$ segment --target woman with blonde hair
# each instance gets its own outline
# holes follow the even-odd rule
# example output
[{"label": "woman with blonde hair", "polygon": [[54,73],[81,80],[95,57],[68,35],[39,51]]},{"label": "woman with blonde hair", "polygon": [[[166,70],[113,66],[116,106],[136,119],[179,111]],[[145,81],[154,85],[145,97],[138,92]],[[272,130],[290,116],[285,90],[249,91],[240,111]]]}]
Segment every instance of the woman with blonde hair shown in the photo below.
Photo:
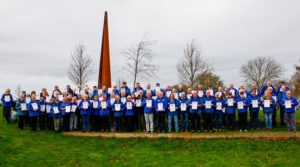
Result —
[{"label": "woman with blonde hair", "polygon": [[3,108],[3,116],[6,120],[7,123],[11,122],[10,121],[11,114],[11,110],[13,103],[13,98],[10,92],[11,92],[10,89],[6,89],[1,99]]}]

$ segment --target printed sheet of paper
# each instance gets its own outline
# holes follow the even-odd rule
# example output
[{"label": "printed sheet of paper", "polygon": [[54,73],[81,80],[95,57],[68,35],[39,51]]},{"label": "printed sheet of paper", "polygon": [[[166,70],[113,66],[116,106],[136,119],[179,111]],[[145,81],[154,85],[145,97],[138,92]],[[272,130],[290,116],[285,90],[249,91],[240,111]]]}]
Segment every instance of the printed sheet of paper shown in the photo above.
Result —
[{"label": "printed sheet of paper", "polygon": [[211,101],[205,101],[205,108],[207,109],[211,109]]},{"label": "printed sheet of paper", "polygon": [[199,90],[198,92],[198,96],[201,97],[203,97],[204,93],[203,90]]},{"label": "printed sheet of paper", "polygon": [[121,104],[115,104],[115,111],[120,111],[121,109]]},{"label": "printed sheet of paper", "polygon": [[158,103],[158,110],[161,111],[163,110],[163,103]]},{"label": "printed sheet of paper", "polygon": [[146,107],[151,108],[152,106],[152,100],[146,100]]},{"label": "printed sheet of paper", "polygon": [[186,103],[181,103],[181,104],[180,108],[181,106],[181,111],[186,111],[187,108]]},{"label": "printed sheet of paper", "polygon": [[192,102],[192,108],[193,110],[197,110],[198,108],[198,102]]},{"label": "printed sheet of paper", "polygon": [[4,100],[6,102],[10,102],[11,100],[9,95],[5,95]]},{"label": "printed sheet of paper", "polygon": [[38,106],[37,103],[33,103],[31,104],[34,111],[38,110]]},{"label": "printed sheet of paper", "polygon": [[270,100],[264,100],[264,107],[270,107]]},{"label": "printed sheet of paper", "polygon": [[71,109],[71,106],[66,106],[65,109],[66,113],[70,113]]},{"label": "printed sheet of paper", "polygon": [[258,108],[258,100],[252,100],[252,108]]},{"label": "printed sheet of paper", "polygon": [[285,108],[292,108],[292,105],[291,100],[286,100],[285,103]]},{"label": "printed sheet of paper", "polygon": [[234,102],[232,98],[228,99],[227,103],[228,101],[228,106],[233,106]]},{"label": "printed sheet of paper", "polygon": [[56,107],[53,107],[54,114],[58,114],[59,112],[59,111],[58,107],[54,106]]},{"label": "printed sheet of paper", "polygon": [[222,102],[217,102],[216,105],[216,109],[218,110],[222,110]]},{"label": "printed sheet of paper", "polygon": [[72,105],[72,111],[71,109],[72,112],[76,112],[77,106],[78,105]]},{"label": "printed sheet of paper", "polygon": [[83,102],[82,105],[83,110],[84,109],[88,109],[88,102]]},{"label": "printed sheet of paper", "polygon": [[130,102],[126,102],[126,108],[129,110],[133,109],[132,108],[132,103]]},{"label": "printed sheet of paper", "polygon": [[45,112],[46,110],[46,106],[44,105],[40,105],[40,110],[41,112]]},{"label": "printed sheet of paper", "polygon": [[176,110],[175,104],[170,104],[170,112],[175,112]]},{"label": "printed sheet of paper", "polygon": [[239,103],[238,101],[238,109],[244,109],[244,103],[240,101]]},{"label": "printed sheet of paper", "polygon": [[94,109],[98,108],[98,101],[93,101],[93,107]]},{"label": "printed sheet of paper", "polygon": [[25,103],[21,103],[21,110],[23,111],[27,110],[27,104]]},{"label": "printed sheet of paper", "polygon": [[138,99],[136,101],[136,107],[141,107],[142,102],[140,101],[142,100]]}]

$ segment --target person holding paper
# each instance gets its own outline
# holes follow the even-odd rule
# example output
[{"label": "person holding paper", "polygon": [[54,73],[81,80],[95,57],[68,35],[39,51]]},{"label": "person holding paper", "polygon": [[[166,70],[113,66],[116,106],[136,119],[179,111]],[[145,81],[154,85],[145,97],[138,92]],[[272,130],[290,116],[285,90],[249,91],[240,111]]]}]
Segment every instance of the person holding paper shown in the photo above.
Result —
[{"label": "person holding paper", "polygon": [[[91,115],[92,129],[97,132],[101,131],[100,130],[100,112],[101,102],[99,100],[99,96],[97,95],[96,94],[93,98],[92,106],[93,106],[92,108]],[[102,100],[103,98],[103,93],[102,95]]]},{"label": "person holding paper", "polygon": [[48,103],[47,101],[46,110],[47,113],[46,118],[46,122],[48,130],[53,130],[54,128],[53,112],[52,105],[54,104],[54,100],[51,96]]},{"label": "person holding paper", "polygon": [[229,89],[228,89],[230,93],[231,93],[233,97],[237,97],[238,96],[238,92],[236,88],[235,90],[233,83],[230,83],[229,85]]},{"label": "person holding paper", "polygon": [[11,92],[10,89],[6,89],[3,95],[2,96],[1,100],[3,108],[3,116],[6,120],[6,123],[9,123],[10,122],[11,114],[11,109],[13,105],[13,98],[10,92]]},{"label": "person holding paper", "polygon": [[136,123],[136,127],[138,131],[144,131],[145,129],[145,125],[144,110],[144,106],[143,108],[142,103],[144,99],[144,91],[140,90],[138,93],[138,96],[136,96],[135,101],[135,110],[137,119],[135,123]]},{"label": "person holding paper", "polygon": [[198,97],[202,98],[204,95],[205,91],[202,85],[198,85],[198,87],[197,91]]},{"label": "person holding paper", "polygon": [[261,91],[260,94],[261,92],[260,96],[264,96],[266,91],[268,91],[268,89],[270,86],[273,90],[275,94],[276,91],[274,86],[273,86],[271,81],[269,79],[264,86],[263,86]]},{"label": "person holding paper", "polygon": [[165,97],[168,99],[170,96],[172,92],[172,90],[170,86],[168,85],[167,85],[165,90],[166,94],[165,92]]},{"label": "person holding paper", "polygon": [[207,90],[204,98],[203,99],[203,104],[205,109],[204,110],[205,115],[204,118],[204,130],[205,134],[207,132],[214,131],[213,128],[213,121],[214,105],[214,99],[215,101],[214,97],[211,96],[211,91]]},{"label": "person holding paper", "polygon": [[116,95],[118,96],[115,96],[115,101],[112,105],[112,110],[114,114],[114,118],[115,128],[114,132],[122,132],[123,128],[123,117],[125,108],[125,104],[121,102],[120,96]]},{"label": "person holding paper", "polygon": [[226,119],[226,123],[227,121],[226,126],[227,130],[234,130],[235,128],[235,120],[236,108],[236,104],[235,99],[231,91],[230,93],[229,91],[228,96],[228,97],[224,99],[225,107]]},{"label": "person holding paper", "polygon": [[145,97],[148,91],[151,93],[151,97],[154,96],[155,96],[155,94],[154,90],[151,89],[151,84],[147,84],[147,86],[145,90],[144,89],[144,93]]},{"label": "person holding paper", "polygon": [[260,94],[261,95],[259,90],[258,89],[256,84],[252,84],[251,86],[251,90],[249,90],[248,95],[251,95],[253,90],[254,91],[255,91],[257,97],[258,95],[260,98]]},{"label": "person holding paper", "polygon": [[[109,132],[111,131],[110,126],[110,119],[111,111],[110,113],[111,105],[111,104],[109,100],[107,100],[107,95],[104,94],[102,100],[101,102],[100,100],[100,128],[101,132]],[[114,96],[113,97],[114,99]]]},{"label": "person holding paper", "polygon": [[282,85],[279,90],[279,87],[278,90],[278,96],[277,96],[280,109],[280,120],[281,126],[284,126],[284,105],[282,105],[283,103],[283,99],[287,98],[286,97],[286,95],[287,89],[285,85]]},{"label": "person holding paper", "polygon": [[188,94],[187,93],[183,88],[183,85],[179,84],[178,87],[178,92],[177,90],[178,98],[179,100],[180,98],[182,93]]},{"label": "person holding paper", "polygon": [[62,116],[61,113],[60,103],[62,103],[58,100],[60,99],[55,98],[57,99],[52,98],[53,99],[49,101],[52,101],[54,99],[54,103],[52,104],[51,109],[53,111],[51,111],[53,119],[54,125],[53,123],[54,127],[54,130],[57,134],[60,130],[60,121]]},{"label": "person holding paper", "polygon": [[131,91],[129,87],[128,87],[126,82],[124,81],[123,80],[122,85],[120,89],[120,92],[125,92],[125,96],[127,97],[127,96],[131,95]]},{"label": "person holding paper", "polygon": [[78,107],[80,111],[80,113],[82,117],[82,132],[89,132],[91,128],[91,122],[90,118],[92,105],[88,99],[88,95],[85,94],[83,97],[83,100],[80,101],[78,105]]},{"label": "person holding paper", "polygon": [[266,129],[267,131],[271,131],[272,129],[272,115],[274,112],[274,107],[276,104],[275,100],[272,98],[270,92],[266,91],[262,101],[262,106],[265,118]]},{"label": "person holding paper", "polygon": [[127,100],[125,104],[125,130],[128,132],[133,132],[134,126],[134,118],[135,112],[134,103],[131,97],[132,96],[127,96]]},{"label": "person holding paper", "polygon": [[[172,123],[174,123],[175,131],[175,132],[179,132],[178,119],[178,108],[179,104],[177,100],[175,98],[173,93],[172,95],[171,93],[170,98],[168,101],[168,132],[171,133],[172,131]],[[182,94],[185,94],[185,92],[182,92],[181,95],[182,97]]]},{"label": "person holding paper", "polygon": [[274,108],[273,111],[274,111],[272,115],[272,127],[276,127],[277,125],[277,118],[276,120],[277,114],[277,103],[279,103],[277,96],[277,95],[274,88],[270,87],[268,87],[267,90],[267,92],[271,93],[270,94],[272,99],[274,99],[275,103],[276,104],[272,107]]},{"label": "person holding paper", "polygon": [[285,98],[281,101],[281,105],[284,106],[285,119],[287,127],[288,130],[294,132],[296,131],[296,122],[295,109],[299,104],[298,100],[293,96],[292,97],[292,93],[289,89],[286,94],[286,98]]},{"label": "person holding paper", "polygon": [[[70,131],[75,130],[77,130],[77,117],[76,113],[77,107],[77,99],[75,95],[74,97],[72,97],[70,104],[69,102],[67,106],[71,107],[70,108],[69,120],[70,124],[69,127]],[[68,108],[67,110],[69,110]]]},{"label": "person holding paper", "polygon": [[155,102],[155,108],[157,116],[157,127],[158,133],[163,132],[167,131],[166,130],[165,128],[166,120],[166,110],[168,105],[167,101],[164,97],[164,93],[162,92],[158,92],[158,96]]},{"label": "person holding paper", "polygon": [[40,96],[39,104],[40,104],[39,120],[39,126],[40,130],[44,130],[46,126],[46,114],[47,116],[46,109],[46,104],[44,96]]},{"label": "person holding paper", "polygon": [[248,103],[246,97],[245,92],[243,89],[239,94],[239,96],[236,101],[238,110],[238,114],[239,124],[240,132],[245,132],[249,131],[247,129],[247,115]]},{"label": "person holding paper", "polygon": [[185,93],[183,93],[182,92],[181,97],[179,100],[179,107],[180,111],[179,113],[180,117],[180,121],[181,125],[180,126],[181,130],[186,132],[188,131],[189,119],[189,111],[188,113],[190,106],[189,108],[189,103],[190,103],[188,99],[187,98]]},{"label": "person holding paper", "polygon": [[141,86],[139,82],[137,82],[135,88],[133,89],[133,93],[139,94],[140,91],[144,92],[144,90]]},{"label": "person holding paper", "polygon": [[24,117],[28,107],[26,102],[25,97],[24,95],[21,95],[17,102],[16,107],[18,118],[18,128],[21,130],[25,129],[24,128]]},{"label": "person holding paper", "polygon": [[145,124],[146,128],[146,132],[149,133],[149,132],[153,133],[154,131],[154,118],[153,114],[155,111],[155,106],[154,108],[155,101],[152,97],[152,95],[151,91],[147,91],[146,94],[146,98],[143,100],[142,105],[144,109]]},{"label": "person holding paper", "polygon": [[31,129],[32,132],[36,131],[38,117],[39,115],[40,106],[38,101],[36,99],[36,94],[37,93],[33,92],[31,94],[31,100],[28,105],[29,116]]},{"label": "person holding paper", "polygon": [[70,130],[70,121],[69,123],[70,117],[70,102],[68,102],[68,98],[66,96],[62,99],[64,100],[61,102],[59,107],[61,112],[61,115],[63,119],[63,131],[67,131],[66,132]]},{"label": "person holding paper", "polygon": [[[201,112],[200,108],[202,104],[202,101],[200,97],[199,99],[197,92],[193,92],[193,94],[190,101],[189,102],[190,112],[191,128],[191,129],[193,133],[198,131],[199,133],[201,129],[201,125],[200,123],[201,119],[201,115],[202,111]],[[199,132],[198,130],[199,128]]]},{"label": "person holding paper", "polygon": [[261,99],[259,95],[255,89],[252,89],[252,91],[248,97],[247,98],[247,102],[249,106],[250,116],[250,129],[253,130],[255,126],[258,131],[260,129],[259,112],[261,103]]},{"label": "person holding paper", "polygon": [[219,98],[222,97],[218,95],[220,94],[215,94],[215,100],[213,102],[214,107],[215,105],[215,110],[214,114],[215,120],[215,127],[216,131],[221,131],[222,120],[222,116],[224,103],[223,99]]}]

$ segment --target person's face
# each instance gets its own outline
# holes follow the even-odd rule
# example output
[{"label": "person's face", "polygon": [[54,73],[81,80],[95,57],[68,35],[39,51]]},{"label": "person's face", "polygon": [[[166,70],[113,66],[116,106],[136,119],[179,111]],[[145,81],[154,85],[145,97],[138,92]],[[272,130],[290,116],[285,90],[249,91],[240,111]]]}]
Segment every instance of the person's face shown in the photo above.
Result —
[{"label": "person's face", "polygon": [[149,92],[146,93],[147,98],[150,98],[151,97],[151,93]]},{"label": "person's face", "polygon": [[256,91],[254,90],[251,92],[252,96],[256,96]]},{"label": "person's face", "polygon": [[210,92],[206,92],[206,96],[209,97],[210,97]]},{"label": "person's face", "polygon": [[185,99],[186,95],[185,93],[182,93],[181,96],[182,99]]},{"label": "person's face", "polygon": [[271,86],[271,81],[267,81],[267,86]]},{"label": "person's face", "polygon": [[289,99],[292,95],[290,91],[289,90],[286,94]]},{"label": "person's face", "polygon": [[86,101],[88,98],[88,96],[84,96],[83,99]]},{"label": "person's face", "polygon": [[161,92],[159,92],[159,97],[162,98],[163,97],[163,93]]},{"label": "person's face", "polygon": [[139,82],[138,84],[137,82],[136,87],[139,88],[140,86]]},{"label": "person's face", "polygon": [[34,92],[31,96],[31,98],[34,102],[36,99],[36,94]]}]

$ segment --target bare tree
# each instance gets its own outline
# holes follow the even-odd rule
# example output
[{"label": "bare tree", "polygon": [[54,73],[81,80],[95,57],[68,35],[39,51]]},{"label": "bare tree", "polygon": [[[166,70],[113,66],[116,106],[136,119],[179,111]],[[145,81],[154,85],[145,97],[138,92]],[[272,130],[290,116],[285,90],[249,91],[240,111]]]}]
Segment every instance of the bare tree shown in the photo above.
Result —
[{"label": "bare tree", "polygon": [[88,54],[86,54],[85,46],[82,44],[78,44],[80,45],[76,46],[72,54],[71,55],[71,63],[68,70],[68,76],[69,78],[74,84],[84,86],[88,81],[90,76],[93,72],[93,67],[92,60]]},{"label": "bare tree", "polygon": [[133,88],[138,78],[144,80],[153,77],[158,70],[157,66],[155,66],[152,62],[154,55],[152,48],[153,45],[156,44],[156,41],[146,39],[145,35],[137,44],[132,45],[124,51],[123,52],[127,60],[123,69],[129,72],[133,77]]},{"label": "bare tree", "polygon": [[177,66],[177,70],[179,77],[180,81],[182,84],[189,85],[193,87],[196,82],[197,84],[197,76],[198,76],[203,73],[211,71],[212,69],[204,59],[203,55],[202,55],[201,51],[197,45],[197,43],[195,39],[192,40],[192,41],[187,44],[185,49],[184,50],[184,54],[182,58],[178,61]]},{"label": "bare tree", "polygon": [[291,83],[294,96],[297,96],[295,97],[300,98],[300,61],[299,59],[299,64],[295,64],[294,66],[295,68],[295,72],[291,78],[290,83]]},{"label": "bare tree", "polygon": [[20,97],[22,92],[21,87],[21,85],[17,85],[17,87],[15,89],[15,96],[18,100]]},{"label": "bare tree", "polygon": [[260,88],[267,80],[271,80],[278,79],[281,75],[283,71],[283,69],[282,65],[274,60],[273,58],[269,57],[257,57],[257,58],[250,60],[245,64],[241,66],[240,71],[241,76],[245,79],[245,82],[249,82],[254,83]]}]

